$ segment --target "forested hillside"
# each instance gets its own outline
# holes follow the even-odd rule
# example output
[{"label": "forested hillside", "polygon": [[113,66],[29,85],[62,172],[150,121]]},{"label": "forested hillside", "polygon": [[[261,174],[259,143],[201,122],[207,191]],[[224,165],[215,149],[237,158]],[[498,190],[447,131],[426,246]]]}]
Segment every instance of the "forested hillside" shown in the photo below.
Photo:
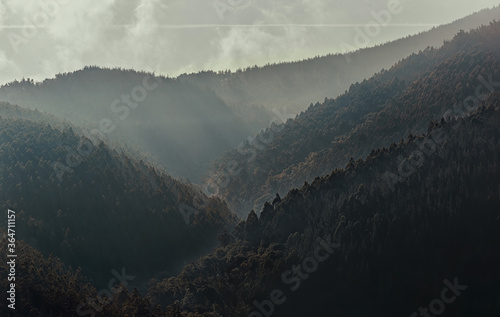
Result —
[{"label": "forested hillside", "polygon": [[[484,10],[454,22],[420,34],[375,47],[364,49],[345,55],[340,54],[318,57],[296,62],[247,68],[243,71],[217,73],[208,71],[171,78],[129,70],[90,67],[71,73],[58,74],[55,78],[36,83],[29,79],[15,81],[0,87],[0,100],[26,107],[39,109],[59,116],[97,133],[101,139],[122,145],[129,145],[149,155],[150,161],[163,167],[172,175],[186,178],[199,184],[210,162],[273,122],[280,123],[306,109],[309,104],[328,98],[336,97],[348,89],[351,84],[369,77],[382,68],[389,68],[397,62],[414,52],[425,49],[430,46],[439,47],[461,29],[467,30],[500,18],[500,7]],[[351,43],[346,43],[353,50],[358,49]]]},{"label": "forested hillside", "polygon": [[[22,241],[17,241],[17,258],[16,268],[19,278],[15,281],[18,289],[16,310],[8,309],[2,300],[0,304],[0,311],[3,316],[55,316],[59,317],[80,316],[165,316],[164,314],[154,315],[148,313],[156,308],[139,294],[135,289],[129,292],[126,287],[115,284],[115,288],[112,293],[112,297],[99,301],[97,289],[86,282],[79,269],[74,270],[65,266],[56,256],[44,257],[41,253]],[[7,282],[0,285],[0,289],[5,295],[9,290]],[[0,272],[2,276],[8,276],[7,266],[0,266]],[[0,244],[1,250],[7,249],[7,239],[1,239]],[[7,234],[1,228],[0,230],[1,235]]]},{"label": "forested hillside", "polygon": [[[102,142],[95,144],[89,139],[76,134],[70,126],[61,131],[43,120],[34,121],[27,119],[32,111],[5,105],[0,108],[0,207],[4,210],[11,209],[17,211],[16,236],[47,255],[52,254],[59,257],[67,265],[81,268],[97,287],[107,283],[110,270],[124,267],[144,282],[158,274],[171,275],[181,268],[184,263],[208,251],[217,244],[217,234],[235,225],[235,218],[224,203],[216,198],[208,198],[197,188],[180,182],[144,163],[130,158],[126,154],[111,149]],[[4,109],[13,109],[20,113],[19,118],[4,117]]]},{"label": "forested hillside", "polygon": [[[451,118],[432,123],[425,134],[412,136],[401,144],[375,150],[366,158],[300,188],[291,190],[286,196],[265,204],[259,218],[254,212],[231,233],[221,236],[222,245],[211,254],[187,265],[179,276],[154,283],[145,298],[120,286],[113,290],[112,297],[96,310],[81,305],[97,298],[95,288],[85,284],[80,272],[67,268],[56,258],[46,258],[22,242],[18,242],[19,258],[18,272],[23,273],[19,303],[23,303],[13,315],[80,316],[92,314],[99,316],[256,316],[262,312],[275,316],[307,315],[324,316],[361,316],[365,315],[406,316],[426,307],[448,289],[447,302],[443,316],[494,316],[500,309],[500,256],[498,252],[500,237],[500,168],[500,92],[483,102],[480,108],[464,118]],[[399,156],[406,157],[411,168],[403,175],[398,167]],[[412,157],[423,148],[423,159],[415,161]],[[382,176],[391,173],[397,177],[389,181]],[[3,251],[6,247],[5,238],[0,246]]]},{"label": "forested hillside", "polygon": [[40,122],[51,126],[60,130],[65,128],[69,128],[71,127],[77,131],[81,131],[79,128],[73,125],[69,122],[56,116],[50,114],[45,112],[23,108],[19,106],[10,104],[5,102],[0,102],[0,116],[5,119],[11,119],[15,120],[20,119],[25,119],[36,122]]},{"label": "forested hillside", "polygon": [[[186,316],[306,316],[409,316],[439,297],[446,285],[456,285],[454,301],[448,301],[443,316],[495,316],[500,310],[500,256],[498,252],[500,240],[500,95],[498,92],[468,117],[433,122],[425,134],[410,137],[401,144],[375,150],[365,159],[349,165],[298,189],[293,189],[283,198],[278,197],[264,205],[259,217],[253,212],[225,239],[226,244],[207,256],[186,266],[180,276],[164,280],[151,288],[147,297],[154,302],[184,312]],[[398,168],[400,156],[408,160],[404,173]]]},{"label": "forested hillside", "polygon": [[[26,78],[0,87],[0,209],[9,216],[0,218],[0,254],[5,261],[0,267],[0,291],[10,297],[15,288],[16,309],[6,308],[9,299],[0,300],[0,316],[184,317],[365,316],[409,316],[498,317],[500,312],[500,22],[490,20],[500,15],[500,6],[422,34],[347,55],[332,55],[299,62],[249,68],[235,73],[210,71],[170,78],[145,72],[89,66],[39,83]],[[485,22],[489,23],[469,31],[459,31]],[[301,113],[292,119],[287,116],[295,111]],[[443,43],[452,32],[455,36]]]},{"label": "forested hillside", "polygon": [[270,123],[268,112],[260,108],[237,108],[228,106],[212,92],[178,80],[130,70],[108,69],[87,66],[85,69],[71,73],[60,74],[55,77],[39,83],[30,80],[15,81],[0,87],[0,100],[25,107],[34,108],[56,115],[82,127],[97,137],[105,141],[132,146],[152,156],[152,161],[163,167],[172,175],[187,178],[194,182],[198,182],[207,169],[208,162],[227,150],[238,145],[243,139]]},{"label": "forested hillside", "polygon": [[284,194],[290,188],[300,186],[306,180],[325,175],[337,168],[343,167],[350,161],[366,157],[375,148],[386,146],[393,142],[397,143],[411,133],[423,133],[431,120],[437,120],[443,116],[455,116],[472,111],[479,101],[500,87],[500,23],[496,22],[468,33],[462,32],[438,50],[431,49],[410,56],[388,70],[384,70],[367,80],[351,85],[348,92],[336,98],[312,105],[304,113],[280,127],[271,127],[257,135],[252,142],[230,151],[214,162],[205,181],[212,192],[220,195],[227,200],[231,208],[242,216],[246,216],[250,210],[273,198],[275,193]]}]

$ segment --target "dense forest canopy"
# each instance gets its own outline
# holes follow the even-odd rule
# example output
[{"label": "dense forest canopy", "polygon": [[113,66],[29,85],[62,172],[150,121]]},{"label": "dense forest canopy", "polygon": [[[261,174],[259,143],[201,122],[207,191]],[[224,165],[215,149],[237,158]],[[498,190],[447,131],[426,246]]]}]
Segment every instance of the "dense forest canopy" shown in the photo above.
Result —
[{"label": "dense forest canopy", "polygon": [[[38,83],[26,79],[0,87],[0,109],[0,208],[16,217],[0,219],[0,253],[5,260],[15,242],[16,260],[0,266],[0,276],[10,277],[15,266],[15,285],[0,282],[0,291],[9,296],[16,289],[16,311],[8,308],[5,300],[0,301],[1,316],[136,316],[167,317],[358,316],[499,316],[500,304],[500,22],[495,21],[467,32],[456,30],[456,36],[441,47],[408,52],[405,59],[390,61],[405,49],[380,59],[384,52],[413,43],[410,48],[499,13],[500,6],[426,33],[348,56],[351,60],[372,55],[372,61],[357,62],[345,69],[365,68],[342,95],[336,90],[353,78],[336,71],[340,56],[329,56],[295,63],[253,68],[235,73],[200,73],[171,78],[138,71],[90,67]],[[312,104],[293,119],[277,108],[307,99]],[[197,186],[176,176],[192,177],[204,182]],[[328,91],[334,94],[318,103],[315,95]],[[201,179],[210,161],[214,159],[206,177]],[[254,138],[244,138],[264,127]],[[8,232],[15,220],[15,234]],[[268,120],[274,113],[280,120]]]},{"label": "dense forest canopy", "polygon": [[[137,161],[101,143],[94,145],[90,140],[75,133],[70,125],[61,130],[53,126],[55,121],[33,120],[28,119],[34,111],[6,105],[0,105],[0,198],[2,209],[12,209],[17,211],[17,235],[46,255],[52,254],[61,258],[65,264],[83,268],[83,273],[92,279],[96,286],[100,286],[110,270],[118,263],[139,274],[144,282],[161,272],[171,275],[187,261],[205,252],[217,243],[217,234],[235,225],[235,217],[221,200],[204,196],[200,189],[180,182],[141,161]],[[11,117],[12,110],[19,114],[19,118]]]},{"label": "dense forest canopy", "polygon": [[[499,310],[500,256],[498,252],[500,237],[500,169],[500,92],[483,102],[480,108],[464,118],[452,118],[433,123],[423,135],[412,136],[400,144],[375,150],[364,160],[360,160],[300,188],[291,190],[284,198],[278,197],[262,206],[259,218],[253,210],[226,240],[226,245],[186,267],[178,277],[167,279],[151,287],[147,298],[166,307],[183,311],[186,316],[260,316],[255,313],[273,312],[272,316],[337,316],[409,316],[439,295],[444,286],[443,280],[467,286],[467,290],[451,305],[446,306],[445,316],[494,316]],[[416,162],[410,157],[421,150],[421,143],[434,144],[433,151],[421,152],[425,158]],[[401,174],[398,167],[399,156],[408,158],[412,173]],[[314,260],[319,245],[329,252],[320,253],[323,260]],[[395,175],[396,180],[383,177],[388,173]],[[271,298],[278,299],[279,304],[270,302]]]},{"label": "dense forest canopy", "polygon": [[260,206],[266,201],[273,199],[275,193],[283,194],[291,188],[300,186],[304,181],[328,174],[332,170],[343,167],[352,159],[357,160],[365,157],[375,148],[397,143],[411,133],[422,133],[427,129],[429,122],[446,115],[457,116],[477,108],[477,98],[482,99],[500,88],[500,23],[494,22],[467,33],[462,31],[452,40],[439,49],[431,49],[411,55],[388,70],[383,70],[367,80],[353,84],[345,94],[311,106],[294,120],[290,120],[282,127],[271,127],[257,135],[252,141],[226,153],[213,163],[205,181],[212,192],[225,198],[231,208],[241,216],[246,216],[251,209]]}]

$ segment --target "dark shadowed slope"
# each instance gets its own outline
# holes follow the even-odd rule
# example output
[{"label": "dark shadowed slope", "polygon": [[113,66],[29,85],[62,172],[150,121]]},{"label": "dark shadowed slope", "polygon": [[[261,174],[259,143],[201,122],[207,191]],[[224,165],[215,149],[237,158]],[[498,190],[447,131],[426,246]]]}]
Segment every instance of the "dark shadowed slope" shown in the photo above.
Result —
[{"label": "dark shadowed slope", "polygon": [[[425,135],[409,137],[403,144],[375,150],[365,160],[354,163],[329,175],[264,205],[260,218],[253,212],[232,233],[221,236],[222,245],[211,254],[186,266],[181,275],[153,284],[145,300],[136,291],[128,292],[125,288],[113,289],[112,297],[101,305],[97,301],[95,288],[85,284],[80,272],[69,271],[57,258],[48,259],[22,242],[18,242],[18,299],[19,309],[14,316],[114,316],[182,316],[186,317],[257,316],[264,314],[275,316],[409,316],[446,295],[444,317],[497,316],[500,311],[500,256],[498,252],[500,237],[500,94],[496,93],[483,103],[480,108],[464,118],[444,120],[432,123]],[[409,158],[417,151],[423,151],[422,144],[426,144],[422,161],[409,160],[410,168],[404,176],[398,173],[398,156]],[[7,248],[6,236],[2,230],[1,251]],[[391,173],[397,177],[389,182],[382,176]],[[4,313],[6,308],[2,301],[0,308]],[[2,276],[8,273],[3,266]]]},{"label": "dark shadowed slope", "polygon": [[[82,268],[84,274],[90,277],[95,286],[104,286],[109,279],[109,272],[113,269],[119,270],[124,267],[132,274],[138,276],[137,281],[145,281],[161,272],[172,274],[188,261],[207,251],[217,243],[217,234],[232,227],[236,218],[220,200],[206,197],[199,189],[176,180],[143,162],[132,159],[124,153],[113,150],[103,143],[93,144],[90,140],[75,133],[71,127],[61,130],[42,120],[33,121],[26,118],[34,111],[0,105],[0,208],[4,210],[11,209],[17,212],[16,225],[17,238],[35,247],[46,255],[53,254],[59,257],[65,264]],[[4,112],[11,112],[12,108],[22,113],[21,118],[4,117]]]},{"label": "dark shadowed slope", "polygon": [[[224,239],[226,245],[186,267],[178,277],[164,280],[151,288],[147,297],[156,303],[186,312],[186,316],[362,316],[408,316],[442,296],[443,289],[448,289],[447,298],[454,292],[453,302],[447,299],[444,314],[437,302],[432,309],[441,311],[440,316],[466,317],[471,316],[496,316],[500,311],[500,256],[498,252],[500,237],[500,96],[498,92],[483,104],[486,108],[481,108],[466,117],[433,123],[424,135],[411,137],[402,144],[376,150],[366,158],[300,188],[291,190],[284,198],[276,197],[273,202],[265,204],[259,217],[252,211],[246,220],[238,225],[233,235]],[[399,156],[408,159],[403,174],[399,169]]]},{"label": "dark shadowed slope", "polygon": [[[154,306],[141,297],[136,290],[129,291],[114,280],[113,289],[98,290],[86,282],[79,269],[75,270],[67,267],[56,256],[44,257],[40,252],[20,240],[16,243],[16,279],[11,281],[15,284],[16,297],[15,310],[7,306],[11,302],[3,300],[0,303],[0,313],[5,316],[27,317],[36,316],[70,317],[95,316],[99,317],[120,316],[165,316],[164,314],[153,315],[148,312],[154,310]],[[2,251],[8,248],[7,234],[2,228],[0,232],[1,236],[0,245]],[[0,288],[3,294],[11,294],[10,283],[1,283]],[[2,265],[0,269],[1,275],[6,277],[9,273],[8,266]],[[111,294],[110,298],[102,297],[102,294],[107,292]]]}]

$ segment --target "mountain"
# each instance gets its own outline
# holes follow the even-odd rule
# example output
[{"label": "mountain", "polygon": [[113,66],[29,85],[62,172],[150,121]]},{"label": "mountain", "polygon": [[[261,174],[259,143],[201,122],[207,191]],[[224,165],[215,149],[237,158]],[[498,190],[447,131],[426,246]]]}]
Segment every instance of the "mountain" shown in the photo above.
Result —
[{"label": "mountain", "polygon": [[[212,90],[227,103],[242,106],[262,106],[274,112],[270,114],[268,121],[281,121],[286,117],[294,116],[305,110],[310,103],[320,101],[326,97],[333,98],[345,92],[351,84],[370,77],[384,68],[389,68],[402,59],[429,47],[440,48],[444,41],[452,39],[460,30],[468,30],[484,25],[495,19],[500,20],[500,6],[489,9],[485,9],[451,23],[437,27],[425,32],[373,47],[358,49],[354,38],[351,43],[341,43],[341,47],[347,49],[350,53],[320,56],[300,61],[266,65],[262,67],[255,66],[233,72],[218,72],[208,71],[192,74],[185,74],[178,77],[180,81],[192,83],[204,88]],[[333,39],[324,39],[329,42]]]},{"label": "mountain", "polygon": [[[374,150],[365,160],[360,160],[300,188],[291,190],[284,198],[278,197],[264,205],[259,218],[253,210],[245,221],[241,222],[232,234],[225,237],[225,245],[185,267],[179,276],[163,280],[150,288],[147,298],[154,303],[185,313],[174,316],[414,316],[426,311],[442,316],[496,316],[500,310],[500,255],[498,251],[500,236],[500,92],[481,102],[479,109],[464,117],[443,119],[430,125],[428,131],[421,135],[413,135],[401,144]],[[398,168],[400,156],[407,158],[407,167],[402,171]],[[395,178],[384,178],[391,173]]]},{"label": "mountain", "polygon": [[[166,316],[149,314],[156,308],[140,296],[136,290],[129,292],[125,287],[115,284],[111,297],[102,302],[98,298],[98,293],[102,293],[102,290],[98,292],[94,287],[86,282],[79,269],[75,271],[67,267],[56,256],[44,257],[40,252],[21,241],[17,241],[16,250],[17,256],[16,261],[16,279],[11,280],[15,285],[16,297],[15,310],[8,307],[3,300],[0,304],[0,311],[3,316],[55,316],[59,317],[80,316]],[[2,240],[0,240],[0,247],[4,250],[8,248],[8,241],[3,237],[8,234],[1,227]],[[9,283],[1,283],[0,288],[5,295],[13,293]],[[1,276],[9,276],[9,266],[1,265],[0,270]]]},{"label": "mountain", "polygon": [[119,146],[129,145],[137,152],[147,153],[149,161],[164,168],[171,175],[186,178],[195,183],[200,183],[211,162],[272,122],[279,124],[305,110],[310,103],[322,100],[326,97],[336,97],[349,88],[350,84],[368,78],[381,69],[390,67],[410,54],[431,46],[438,47],[462,29],[467,30],[500,18],[500,7],[486,9],[467,17],[429,31],[375,47],[359,50],[351,43],[342,43],[345,47],[356,52],[318,57],[296,62],[253,67],[238,71],[217,73],[209,71],[169,78],[148,73],[129,70],[90,67],[71,73],[58,74],[55,78],[36,83],[29,79],[15,81],[0,87],[0,100],[25,107],[34,108],[55,114],[96,133],[97,136],[111,145],[118,141]]},{"label": "mountain", "polygon": [[429,122],[449,115],[454,116],[472,111],[477,105],[477,101],[499,88],[500,70],[500,23],[492,22],[489,26],[481,27],[468,33],[462,32],[439,49],[429,49],[412,55],[396,64],[388,70],[383,70],[364,82],[352,84],[347,92],[336,98],[312,105],[294,120],[288,120],[285,125],[274,125],[258,134],[253,140],[226,153],[213,163],[205,182],[211,193],[217,194],[226,199],[230,207],[241,216],[247,215],[249,211],[272,199],[275,193],[283,194],[291,188],[301,186],[305,180],[311,180],[318,176],[326,175],[335,169],[365,157],[374,149],[398,142],[411,133],[417,134],[426,131]]},{"label": "mountain", "polygon": [[[500,6],[422,34],[347,55],[331,55],[294,63],[255,67],[236,72],[204,72],[171,78],[129,70],[89,67],[37,83],[25,78],[0,87],[0,110],[0,208],[8,215],[0,220],[0,253],[6,261],[0,268],[0,274],[8,279],[0,288],[10,299],[0,301],[0,314],[19,316],[225,316],[431,316],[498,316],[500,306],[500,21],[465,32],[458,29],[489,21],[500,12]],[[15,311],[5,306],[15,297],[18,306]],[[288,110],[302,112],[291,120]],[[181,180],[188,177],[200,186]],[[239,143],[252,133],[255,137]],[[443,42],[452,33],[457,36]]]},{"label": "mountain", "polygon": [[[260,218],[254,212],[232,232],[221,238],[222,245],[210,254],[188,264],[179,276],[154,282],[146,297],[118,285],[110,291],[111,297],[99,304],[96,289],[84,282],[79,270],[74,271],[53,257],[47,258],[21,240],[17,242],[18,263],[17,272],[23,277],[18,283],[18,310],[9,314],[15,316],[213,316],[300,316],[309,314],[317,316],[360,316],[369,314],[379,316],[418,315],[419,311],[441,311],[441,316],[495,316],[499,312],[500,260],[498,245],[500,230],[500,128],[500,93],[495,93],[481,103],[479,108],[464,117],[443,119],[430,125],[427,133],[410,137],[401,144],[375,150],[366,158],[291,191],[283,198],[277,196],[273,202],[264,205]],[[408,164],[414,167],[411,173],[400,175],[398,156],[410,157],[420,150],[426,159]],[[1,228],[0,250],[7,249],[6,232]],[[382,175],[391,173],[400,177],[389,183]],[[0,266],[1,276],[7,276],[6,266]],[[434,150],[423,152],[422,144],[435,145],[426,147]],[[92,302],[97,311],[81,304]],[[0,311],[6,312],[5,304],[1,302]],[[4,282],[1,288],[6,294],[8,288]]]},{"label": "mountain", "polygon": [[[9,209],[16,212],[16,237],[40,251],[46,256],[52,254],[58,257],[67,265],[80,268],[96,288],[107,284],[110,271],[125,268],[127,272],[139,276],[136,281],[138,288],[151,277],[175,274],[186,262],[208,251],[218,244],[217,235],[224,230],[230,230],[235,224],[235,217],[220,199],[206,197],[199,188],[178,181],[142,161],[131,158],[125,153],[109,148],[105,143],[89,139],[74,132],[72,127],[57,128],[53,121],[46,121],[41,117],[31,121],[39,112],[9,105],[4,103],[0,107],[0,209],[5,210]],[[7,217],[1,221],[7,227]],[[17,119],[12,113],[19,113]]]},{"label": "mountain", "polygon": [[79,71],[57,75],[52,79],[47,79],[42,82],[34,82],[29,79],[10,83],[0,87],[0,99],[9,103],[54,114],[86,129],[86,133],[112,144],[128,145],[151,156],[151,161],[163,167],[173,176],[181,176],[197,183],[206,170],[208,163],[269,123],[267,112],[257,107],[250,109],[240,109],[228,106],[212,92],[178,80],[148,73],[117,69],[104,69],[96,67],[87,67]]}]

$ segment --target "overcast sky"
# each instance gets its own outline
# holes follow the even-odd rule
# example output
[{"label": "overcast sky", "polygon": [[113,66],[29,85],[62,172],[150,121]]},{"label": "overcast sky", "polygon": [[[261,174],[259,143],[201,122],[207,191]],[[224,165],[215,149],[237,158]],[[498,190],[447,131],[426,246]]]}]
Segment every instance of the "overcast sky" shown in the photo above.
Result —
[{"label": "overcast sky", "polygon": [[[435,25],[447,23],[482,9],[499,5],[499,0],[401,0],[399,5],[391,3],[397,0],[162,0],[0,0],[0,83],[28,77],[41,80],[61,72],[73,71],[88,65],[154,70],[170,76],[207,69],[221,70],[284,61],[296,60],[384,42],[431,28]],[[384,10],[390,14],[381,14],[380,22],[375,23],[374,13]],[[356,28],[365,34],[364,38],[356,37]],[[372,25],[366,32],[366,25]]]}]

